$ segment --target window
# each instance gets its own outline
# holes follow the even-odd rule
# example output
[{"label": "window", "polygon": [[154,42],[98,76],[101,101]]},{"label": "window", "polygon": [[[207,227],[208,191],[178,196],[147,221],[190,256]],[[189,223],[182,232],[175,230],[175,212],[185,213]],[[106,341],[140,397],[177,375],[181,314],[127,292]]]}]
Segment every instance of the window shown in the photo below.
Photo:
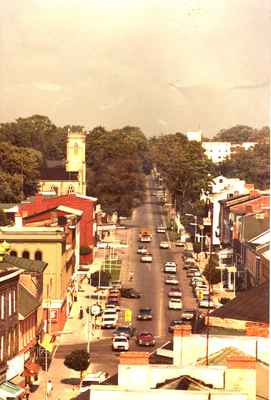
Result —
[{"label": "window", "polygon": [[8,300],[9,298],[8,303],[8,315],[11,316],[12,312],[12,295],[11,290],[8,295]]},{"label": "window", "polygon": [[17,312],[16,311],[16,290],[13,290],[13,313]]},{"label": "window", "polygon": [[42,261],[42,252],[40,251],[36,251],[35,254],[35,260],[39,260]]},{"label": "window", "polygon": [[28,259],[30,258],[30,253],[28,251],[24,251],[22,254],[22,257]]},{"label": "window", "polygon": [[74,193],[74,189],[73,185],[69,185],[67,192],[68,194],[73,193]]},{"label": "window", "polygon": [[74,155],[78,155],[78,151],[79,147],[77,141],[74,145]]},{"label": "window", "polygon": [[4,336],[1,336],[0,343],[0,360],[3,361],[4,357]]},{"label": "window", "polygon": [[12,250],[10,253],[11,256],[13,256],[17,257],[17,251]]},{"label": "window", "polygon": [[5,317],[5,311],[4,313],[5,309],[5,297],[3,293],[1,296],[1,319],[4,319]]}]

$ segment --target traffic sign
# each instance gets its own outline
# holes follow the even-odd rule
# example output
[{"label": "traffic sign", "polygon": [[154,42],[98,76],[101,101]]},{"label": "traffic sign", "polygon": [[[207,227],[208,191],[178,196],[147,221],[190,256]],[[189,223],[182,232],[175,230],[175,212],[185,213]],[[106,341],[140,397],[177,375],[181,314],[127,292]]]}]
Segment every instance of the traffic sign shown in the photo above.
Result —
[{"label": "traffic sign", "polygon": [[93,304],[91,307],[91,313],[93,316],[97,316],[101,313],[101,309],[100,305],[96,304]]},{"label": "traffic sign", "polygon": [[125,316],[125,322],[131,322],[132,320],[132,310],[128,308],[126,310],[125,308],[125,313],[124,318]]}]

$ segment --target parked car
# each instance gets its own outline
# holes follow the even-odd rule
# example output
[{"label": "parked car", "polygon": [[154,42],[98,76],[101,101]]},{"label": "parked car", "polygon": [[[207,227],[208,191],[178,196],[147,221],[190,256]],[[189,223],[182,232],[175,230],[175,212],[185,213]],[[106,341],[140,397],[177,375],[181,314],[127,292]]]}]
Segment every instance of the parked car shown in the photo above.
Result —
[{"label": "parked car", "polygon": [[151,308],[140,308],[138,313],[137,316],[137,320],[152,320],[153,316],[152,317],[152,312]]},{"label": "parked car", "polygon": [[128,338],[124,335],[120,335],[118,336],[114,336],[112,339],[112,349],[116,351],[128,351],[129,349],[129,342]]},{"label": "parked car", "polygon": [[181,325],[182,325],[182,319],[180,318],[181,319],[176,319],[171,321],[168,327],[168,332],[172,333],[173,332],[175,327]]},{"label": "parked car", "polygon": [[182,321],[190,321],[194,318],[196,314],[196,310],[194,309],[185,309],[184,311],[183,309],[182,316]]},{"label": "parked car", "polygon": [[155,344],[155,339],[152,333],[145,331],[138,334],[136,340],[137,344],[141,346],[154,346]]},{"label": "parked car", "polygon": [[122,335],[126,336],[128,339],[133,336],[134,336],[135,330],[135,328],[129,325],[124,325],[122,326],[118,326],[113,332],[113,336],[117,336]]},{"label": "parked car", "polygon": [[86,376],[83,379],[80,386],[80,393],[82,393],[86,391],[91,388],[92,383],[93,384],[98,385],[96,384],[101,384],[106,380],[108,379],[109,375],[107,372],[103,371],[99,371],[94,373],[93,373]]},{"label": "parked car", "polygon": [[149,254],[142,255],[140,259],[140,261],[145,263],[147,262],[149,262],[147,263],[152,262],[152,254],[148,253]]},{"label": "parked car", "polygon": [[178,298],[176,297],[181,298],[182,296],[182,290],[181,292],[180,288],[171,288],[169,292],[168,293],[168,297],[173,297]]},{"label": "parked car", "polygon": [[165,277],[165,282],[166,284],[177,285],[179,284],[179,281],[176,275],[175,274],[173,275],[174,274],[170,274]]},{"label": "parked car", "polygon": [[176,298],[170,297],[168,303],[168,308],[172,310],[181,310],[183,306],[182,301],[180,298]]},{"label": "parked car", "polygon": [[213,301],[212,300],[208,301],[207,299],[202,299],[204,300],[200,300],[199,303],[199,307],[202,308],[207,308],[214,309],[215,307],[215,305]]},{"label": "parked car", "polygon": [[165,241],[161,241],[163,242],[160,242],[160,249],[168,249],[169,247],[169,243]]},{"label": "parked car", "polygon": [[184,247],[185,243],[184,241],[180,240],[176,240],[175,245],[177,247]]},{"label": "parked car", "polygon": [[119,289],[121,289],[122,284],[120,280],[115,280],[111,281],[111,284],[112,288]]},{"label": "parked car", "polygon": [[135,289],[131,288],[122,288],[121,292],[121,296],[125,298],[133,298],[137,299],[141,297],[140,293],[138,293]]}]

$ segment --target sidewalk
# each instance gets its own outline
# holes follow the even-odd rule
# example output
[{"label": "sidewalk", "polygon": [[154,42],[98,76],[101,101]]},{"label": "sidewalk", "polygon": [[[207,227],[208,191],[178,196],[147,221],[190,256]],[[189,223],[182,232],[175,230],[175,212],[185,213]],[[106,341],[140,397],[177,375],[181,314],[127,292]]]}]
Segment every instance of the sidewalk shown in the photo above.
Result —
[{"label": "sidewalk", "polygon": [[[82,349],[85,347],[88,340],[88,315],[85,311],[90,302],[89,295],[95,290],[85,281],[81,284],[81,288],[78,292],[78,298],[77,302],[73,303],[72,309],[64,327],[63,332],[57,340],[57,346],[53,355],[53,358],[47,374],[45,371],[40,372],[37,390],[35,392],[31,393],[30,400],[40,400],[45,399],[45,391],[47,379],[51,379],[53,384],[53,391],[49,399],[56,400],[67,400],[71,399],[79,394],[79,390],[78,386],[79,380],[79,372],[66,368],[64,364],[64,359],[55,357],[57,351],[61,349],[61,346],[80,344],[82,344]],[[83,319],[79,320],[79,310],[81,305],[84,309],[84,315]],[[89,340],[96,340],[96,337],[92,336]]]},{"label": "sidewalk", "polygon": [[[72,345],[80,345],[87,350],[87,345],[88,340],[93,341],[97,340],[100,333],[98,329],[93,335],[88,330],[88,315],[85,311],[87,307],[97,301],[90,299],[90,295],[95,292],[95,288],[88,284],[86,278],[82,283],[78,295],[77,302],[74,302],[69,316],[66,322],[62,333],[57,340],[57,346],[55,350],[51,364],[47,373],[44,371],[40,372],[37,389],[30,396],[30,400],[42,400],[46,398],[45,393],[47,379],[52,379],[53,391],[51,395],[48,399],[55,400],[69,400],[75,398],[79,393],[79,372],[69,369],[65,367],[63,357],[57,358],[56,355],[62,346],[71,346],[72,352]],[[129,267],[129,250],[126,248],[121,248],[114,251],[122,258],[121,279],[127,279]],[[130,241],[130,229],[129,229],[115,230],[114,240]],[[103,259],[105,252],[101,249],[97,251],[97,259]],[[84,310],[84,317],[80,321],[79,316],[80,305]]]}]

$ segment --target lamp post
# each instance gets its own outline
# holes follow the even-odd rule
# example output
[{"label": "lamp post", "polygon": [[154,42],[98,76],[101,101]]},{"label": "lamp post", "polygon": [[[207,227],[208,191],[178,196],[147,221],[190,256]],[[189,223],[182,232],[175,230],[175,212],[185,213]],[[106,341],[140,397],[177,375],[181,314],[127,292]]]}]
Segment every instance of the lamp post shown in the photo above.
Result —
[{"label": "lamp post", "polygon": [[190,225],[194,225],[195,229],[194,234],[194,240],[196,243],[197,228],[197,216],[189,213],[184,214],[187,216],[190,216],[194,218],[194,223],[190,223]]}]

